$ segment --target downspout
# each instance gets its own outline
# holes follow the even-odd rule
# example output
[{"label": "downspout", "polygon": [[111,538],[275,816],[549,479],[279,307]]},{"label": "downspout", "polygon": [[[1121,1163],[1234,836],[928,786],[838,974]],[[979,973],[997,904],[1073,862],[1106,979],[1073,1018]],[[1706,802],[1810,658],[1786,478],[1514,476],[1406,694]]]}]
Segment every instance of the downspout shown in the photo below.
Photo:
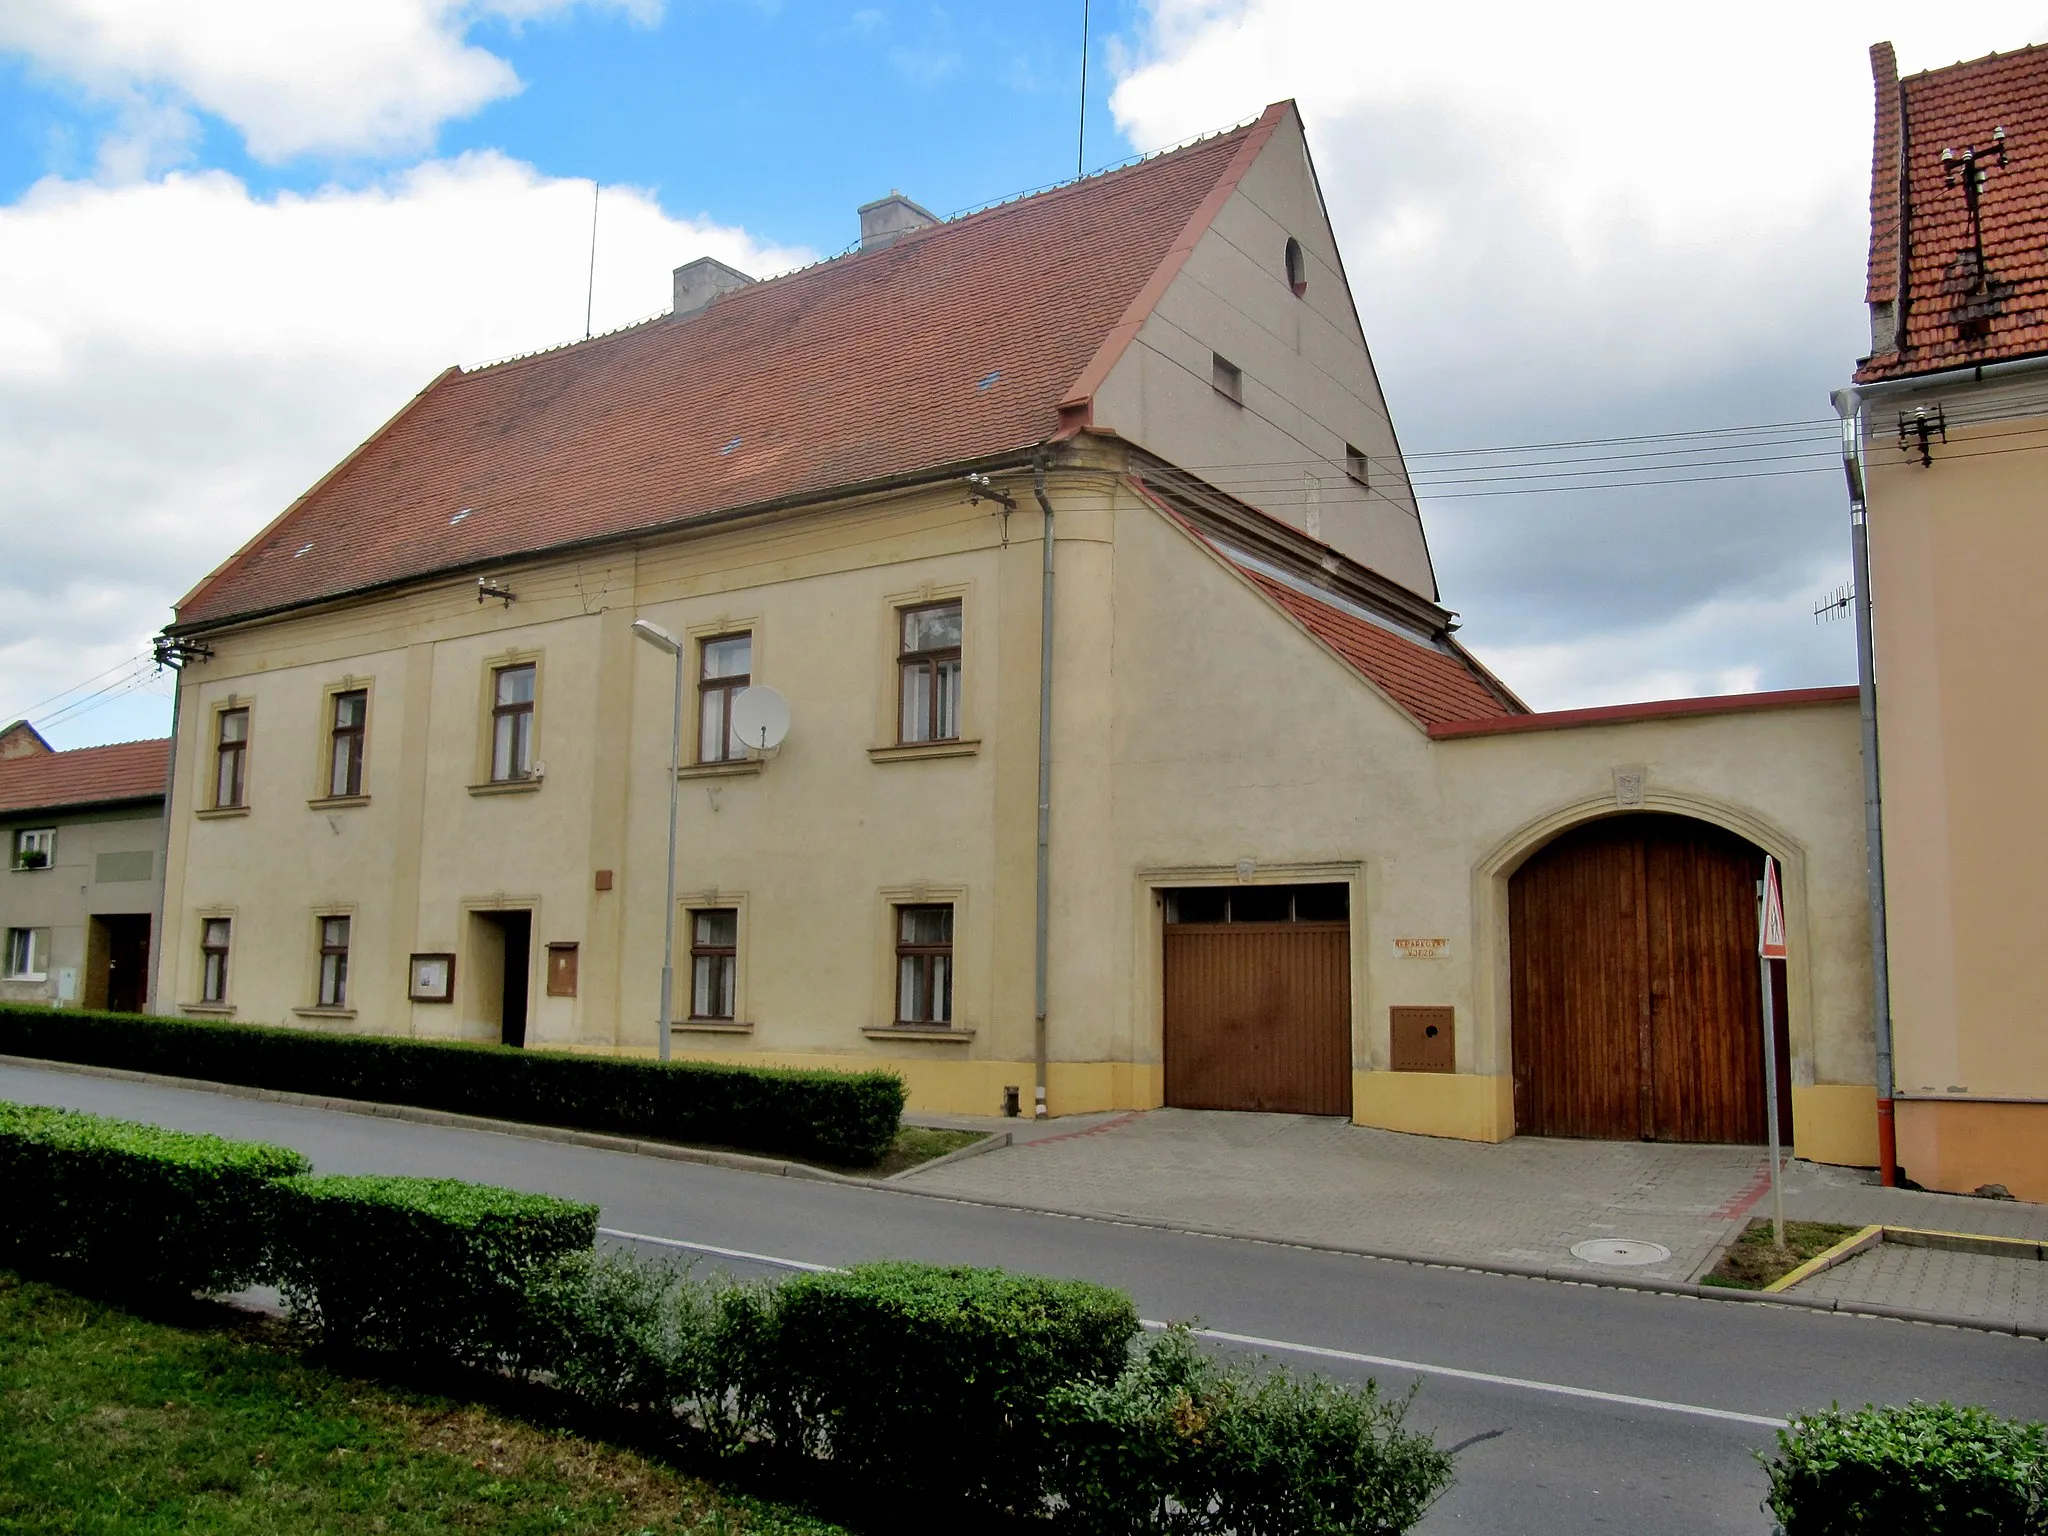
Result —
[{"label": "downspout", "polygon": [[1853,596],[1858,665],[1859,701],[1866,837],[1866,879],[1870,917],[1879,1172],[1884,1187],[1897,1184],[1892,1015],[1890,1009],[1880,773],[1870,589],[1870,569],[1861,428],[1862,397],[1854,387],[1835,392],[1832,397],[1841,421],[1843,464],[1850,502],[1853,570]]},{"label": "downspout", "polygon": [[168,895],[168,870],[171,841],[173,803],[182,699],[182,672],[173,664],[170,669],[173,680],[173,708],[163,805],[163,834],[151,935],[152,952],[145,1010],[153,1014],[161,1012],[163,967],[169,958],[164,946],[164,921]]},{"label": "downspout", "polygon": [[1035,1119],[1047,1118],[1048,1032],[1049,871],[1050,787],[1052,724],[1054,586],[1054,512],[1046,491],[1046,454],[1042,448],[1033,460],[1033,491],[1042,512],[1041,625],[1038,748],[1034,982],[1035,1010]]}]

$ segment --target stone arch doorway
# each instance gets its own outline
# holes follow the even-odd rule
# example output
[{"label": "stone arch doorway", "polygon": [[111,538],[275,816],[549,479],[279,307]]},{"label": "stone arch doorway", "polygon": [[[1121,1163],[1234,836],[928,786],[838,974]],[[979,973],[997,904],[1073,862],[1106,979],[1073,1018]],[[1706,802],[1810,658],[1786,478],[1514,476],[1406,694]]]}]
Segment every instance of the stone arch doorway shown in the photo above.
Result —
[{"label": "stone arch doorway", "polygon": [[[1524,1135],[1756,1144],[1767,1137],[1755,899],[1765,851],[1737,834],[1693,817],[1660,813],[1610,816],[1566,830],[1523,862],[1509,880],[1512,1033],[1516,1127]],[[1780,1134],[1790,1141],[1789,1035],[1782,966],[1775,967]]]}]

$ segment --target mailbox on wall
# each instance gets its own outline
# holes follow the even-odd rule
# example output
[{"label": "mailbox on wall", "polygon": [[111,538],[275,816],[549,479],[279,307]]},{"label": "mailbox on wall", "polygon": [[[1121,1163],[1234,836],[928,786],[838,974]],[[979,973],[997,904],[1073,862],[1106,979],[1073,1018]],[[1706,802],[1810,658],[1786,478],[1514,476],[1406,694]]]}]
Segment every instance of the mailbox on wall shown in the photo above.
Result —
[{"label": "mailbox on wall", "polygon": [[1397,1071],[1451,1073],[1455,1071],[1454,1008],[1447,1006],[1395,1006],[1390,1009],[1390,1066]]}]

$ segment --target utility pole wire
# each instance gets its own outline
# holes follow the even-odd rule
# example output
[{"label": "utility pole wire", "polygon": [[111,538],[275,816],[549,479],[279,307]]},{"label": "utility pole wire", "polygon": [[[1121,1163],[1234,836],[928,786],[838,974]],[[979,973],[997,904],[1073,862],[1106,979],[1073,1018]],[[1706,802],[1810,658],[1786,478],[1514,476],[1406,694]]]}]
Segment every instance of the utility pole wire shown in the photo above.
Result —
[{"label": "utility pole wire", "polygon": [[1087,74],[1090,21],[1090,0],[1083,0],[1083,31],[1081,57],[1079,128],[1077,146],[1077,179],[1085,174],[1085,134],[1087,91]]},{"label": "utility pole wire", "polygon": [[593,206],[590,245],[589,270],[586,295],[586,317],[585,340],[589,339],[592,334],[592,319],[594,300],[594,272],[597,241],[598,209],[600,193],[600,183],[593,177]]}]

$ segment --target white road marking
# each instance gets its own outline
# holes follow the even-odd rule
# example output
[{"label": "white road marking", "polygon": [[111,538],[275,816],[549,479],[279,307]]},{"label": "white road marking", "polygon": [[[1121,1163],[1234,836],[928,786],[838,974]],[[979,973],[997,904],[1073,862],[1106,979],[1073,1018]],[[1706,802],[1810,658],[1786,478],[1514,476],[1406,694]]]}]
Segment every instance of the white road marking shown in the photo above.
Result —
[{"label": "white road marking", "polygon": [[[1372,1366],[1610,1404],[1775,1429],[1787,1428],[1786,1419],[1439,1365],[1203,1328],[1191,1330],[1197,1337],[1266,1350]],[[838,1267],[618,1229],[598,1228],[604,1236],[812,1273],[840,1272]],[[1143,1328],[1162,1332],[1168,1325],[1157,1320],[1141,1319]]]},{"label": "white road marking", "polygon": [[[1275,1351],[1369,1365],[1619,1405],[1778,1429],[1787,1427],[1786,1419],[1489,1373],[1214,1330],[1197,1328],[1191,1331],[1198,1337]],[[1143,1326],[1156,1331],[1167,1325],[1144,1319]]]}]

